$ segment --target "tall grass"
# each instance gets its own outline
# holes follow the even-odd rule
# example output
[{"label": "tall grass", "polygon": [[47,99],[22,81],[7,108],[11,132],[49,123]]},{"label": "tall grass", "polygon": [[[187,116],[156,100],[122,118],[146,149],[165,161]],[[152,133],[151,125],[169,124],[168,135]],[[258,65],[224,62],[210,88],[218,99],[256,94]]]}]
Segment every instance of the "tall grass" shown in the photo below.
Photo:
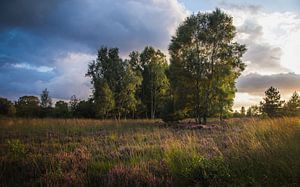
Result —
[{"label": "tall grass", "polygon": [[189,130],[160,127],[155,121],[143,120],[110,121],[67,119],[0,119],[0,182],[2,186],[21,185],[77,185],[100,186],[185,186],[281,186],[300,185],[300,120],[296,118],[281,118],[283,119],[251,120],[244,122],[231,122],[227,125],[211,129]]}]

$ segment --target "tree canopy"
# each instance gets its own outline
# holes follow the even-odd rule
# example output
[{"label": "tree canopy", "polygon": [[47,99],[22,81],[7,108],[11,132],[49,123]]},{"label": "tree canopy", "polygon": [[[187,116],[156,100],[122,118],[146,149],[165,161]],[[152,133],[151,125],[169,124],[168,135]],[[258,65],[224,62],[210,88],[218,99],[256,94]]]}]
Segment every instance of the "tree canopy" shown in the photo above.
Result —
[{"label": "tree canopy", "polygon": [[93,100],[95,103],[97,111],[96,110],[96,115],[103,117],[107,117],[107,115],[111,114],[116,118],[120,119],[122,115],[126,116],[136,110],[137,100],[135,96],[136,89],[141,83],[140,79],[136,72],[133,71],[133,68],[130,64],[128,60],[123,61],[119,56],[119,52],[118,48],[113,48],[101,47],[98,52],[98,57],[96,60],[89,64],[88,71],[86,75],[91,78],[91,82],[93,85]]},{"label": "tree canopy", "polygon": [[174,99],[176,110],[179,110],[187,116],[195,117],[198,122],[206,122],[206,117],[218,114],[220,118],[231,108],[235,94],[235,81],[246,66],[241,59],[246,50],[245,46],[234,42],[234,39],[236,31],[232,21],[232,17],[226,14],[219,9],[217,9],[211,13],[202,13],[194,14],[189,17],[181,24],[171,42],[169,50],[171,56],[170,65],[170,75],[171,87]]},{"label": "tree canopy", "polygon": [[16,111],[18,116],[23,117],[35,117],[39,114],[40,110],[40,105],[39,107],[40,102],[38,97],[34,96],[23,96],[19,98],[19,99],[16,103]]}]

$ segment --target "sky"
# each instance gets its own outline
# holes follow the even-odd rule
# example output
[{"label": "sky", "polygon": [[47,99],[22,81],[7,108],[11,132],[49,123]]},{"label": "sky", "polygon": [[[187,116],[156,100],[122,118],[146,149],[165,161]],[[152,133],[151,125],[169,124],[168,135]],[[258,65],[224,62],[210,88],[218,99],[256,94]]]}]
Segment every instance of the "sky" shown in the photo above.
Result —
[{"label": "sky", "polygon": [[236,41],[247,46],[247,51],[243,58],[248,67],[237,81],[237,92],[234,105],[235,109],[256,104],[260,101],[268,87],[273,86],[278,87],[284,99],[288,99],[293,91],[300,91],[300,0],[294,0],[143,0],[43,0],[0,0],[0,96],[15,100],[24,95],[39,95],[43,89],[48,88],[50,94],[55,100],[60,99],[67,100],[74,94],[81,99],[87,99],[91,93],[91,85],[89,79],[85,77],[88,63],[96,58],[97,49],[103,46],[118,47],[123,58],[127,57],[130,51],[143,49],[146,45],[151,45],[167,53],[171,37],[180,23],[190,14],[199,12],[209,12],[218,7],[232,16],[237,30]]}]

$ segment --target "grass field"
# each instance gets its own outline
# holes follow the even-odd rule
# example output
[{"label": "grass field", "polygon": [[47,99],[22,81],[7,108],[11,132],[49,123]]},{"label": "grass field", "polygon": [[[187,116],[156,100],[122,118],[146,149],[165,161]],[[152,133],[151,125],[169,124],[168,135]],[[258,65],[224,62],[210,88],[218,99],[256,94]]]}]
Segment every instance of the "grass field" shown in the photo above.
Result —
[{"label": "grass field", "polygon": [[107,121],[67,119],[0,119],[0,186],[24,185],[28,186],[39,185],[56,186],[75,185],[98,186],[245,186],[300,186],[300,118],[283,118],[283,119],[265,120],[232,121],[214,128],[191,130],[163,126],[153,121],[133,120],[122,121],[118,123],[114,121]]}]

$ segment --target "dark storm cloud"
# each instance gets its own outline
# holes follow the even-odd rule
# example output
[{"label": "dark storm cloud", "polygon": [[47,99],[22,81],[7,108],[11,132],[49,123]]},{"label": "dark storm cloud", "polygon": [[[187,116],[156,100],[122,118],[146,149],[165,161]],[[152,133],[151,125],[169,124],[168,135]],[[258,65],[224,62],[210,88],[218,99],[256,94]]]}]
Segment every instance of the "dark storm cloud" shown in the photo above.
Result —
[{"label": "dark storm cloud", "polygon": [[[170,39],[171,33],[179,23],[185,17],[186,13],[183,7],[175,0],[96,0],[20,0],[1,0],[0,5],[0,75],[3,81],[0,82],[0,95],[10,97],[11,92],[18,96],[27,93],[36,94],[37,90],[40,92],[44,87],[53,88],[52,93],[58,93],[57,97],[69,98],[70,93],[79,90],[89,89],[88,80],[84,78],[87,65],[91,58],[83,56],[86,54],[90,56],[95,54],[98,48],[103,45],[111,47],[119,47],[122,55],[127,55],[129,51],[133,50],[140,49],[147,45],[152,45],[166,51]],[[70,67],[78,66],[72,62],[80,63],[80,69],[70,71]],[[81,97],[88,96],[89,90],[78,93]],[[74,57],[83,59],[83,62],[73,58],[72,54],[82,54]],[[54,70],[46,72],[41,72],[44,68]],[[84,76],[79,81],[73,81],[79,76]],[[63,92],[63,88],[69,90]],[[63,69],[60,67],[64,62]]]},{"label": "dark storm cloud", "polygon": [[56,75],[51,71],[47,72],[39,71],[32,69],[14,68],[13,64],[5,64],[1,62],[2,58],[0,58],[0,81],[1,79],[0,88],[0,96],[4,97],[8,97],[14,99],[22,93],[23,95],[28,94],[32,94],[37,95],[40,93],[40,89],[35,87],[34,88],[34,84],[40,81],[46,81],[54,77]]},{"label": "dark storm cloud", "polygon": [[243,92],[251,94],[259,95],[263,95],[265,90],[271,86],[279,88],[281,93],[286,94],[291,93],[294,91],[300,91],[300,76],[299,74],[291,73],[286,73],[270,75],[262,75],[254,73],[244,76],[243,76],[238,79],[237,86],[239,92]]},{"label": "dark storm cloud", "polygon": [[112,45],[117,46],[126,51],[130,48],[139,48],[143,45],[148,44],[166,48],[170,38],[170,34],[169,30],[183,18],[184,12],[178,5],[176,1],[166,0],[168,1],[128,0],[130,1],[118,0],[113,1],[107,0],[90,0],[84,1],[80,0],[66,1],[60,1],[56,0],[52,1],[26,0],[28,1],[17,0],[1,2],[0,15],[1,29],[17,28],[21,28],[39,35],[42,37],[58,37],[82,43],[82,45],[86,45],[94,50],[101,45]]}]

